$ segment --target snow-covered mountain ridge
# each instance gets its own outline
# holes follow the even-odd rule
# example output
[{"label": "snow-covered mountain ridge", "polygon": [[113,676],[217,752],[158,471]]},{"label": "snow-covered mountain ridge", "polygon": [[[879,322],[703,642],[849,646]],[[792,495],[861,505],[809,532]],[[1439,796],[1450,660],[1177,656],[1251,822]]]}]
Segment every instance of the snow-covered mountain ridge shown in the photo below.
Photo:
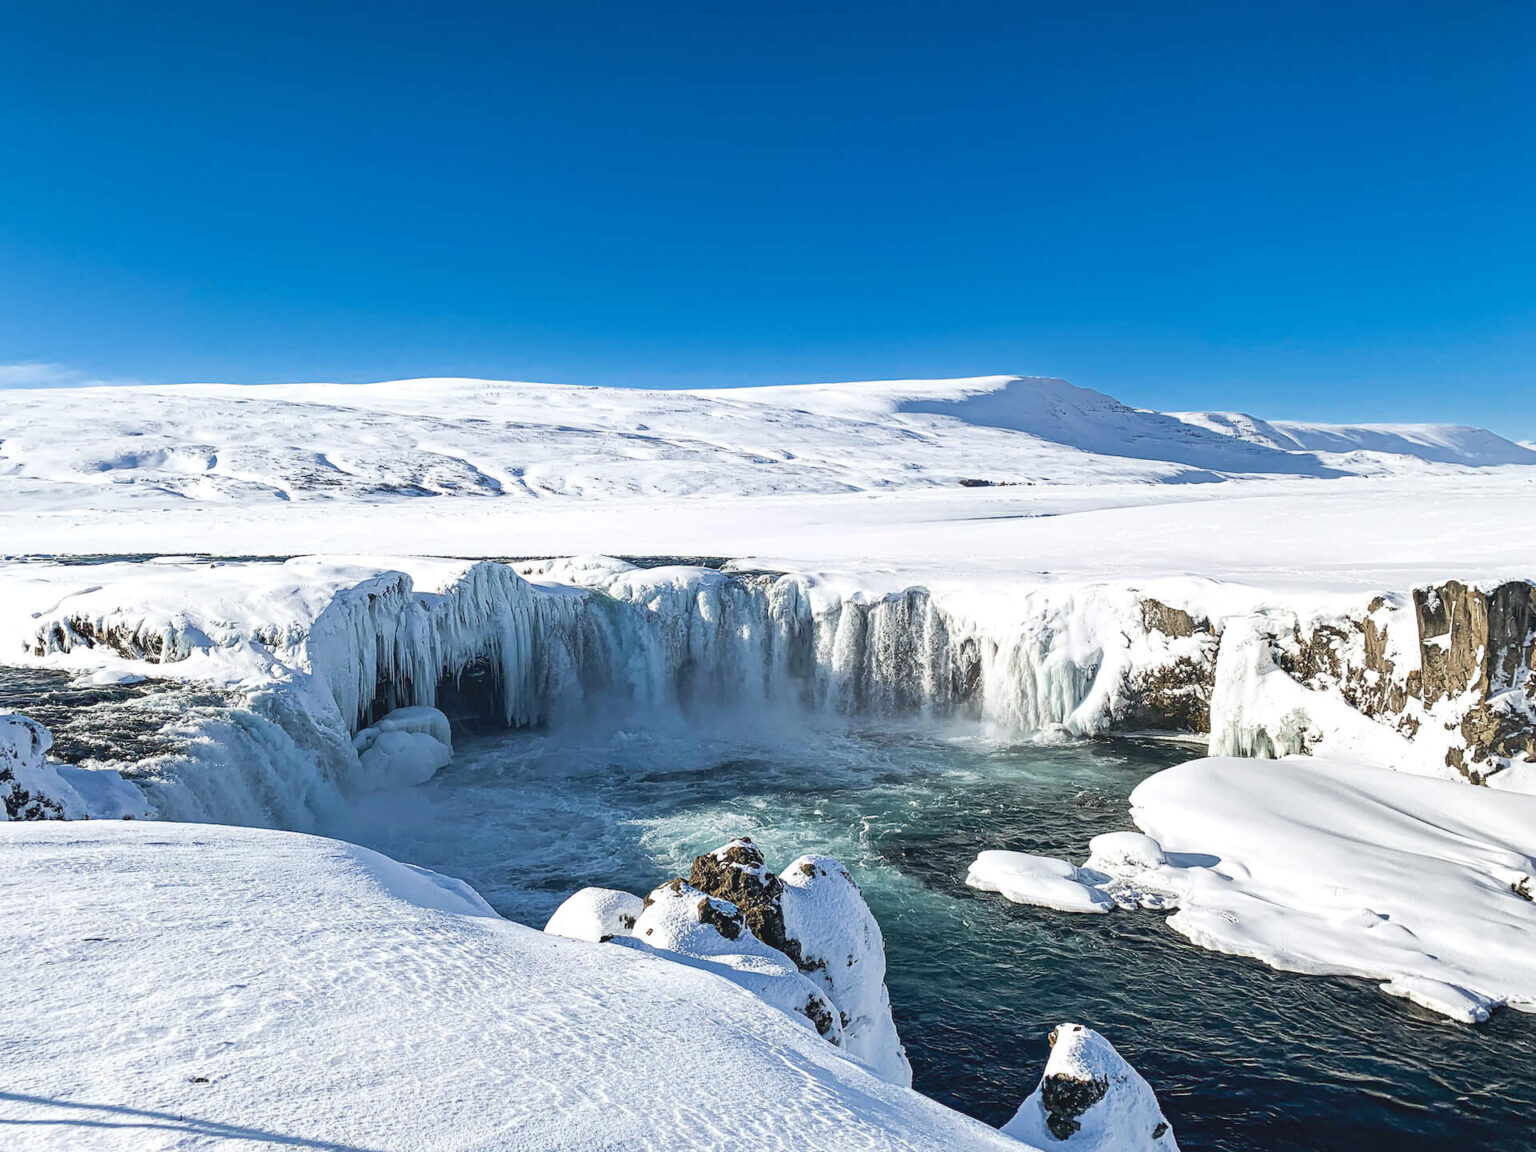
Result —
[{"label": "snow-covered mountain ridge", "polygon": [[173,501],[257,503],[311,499],[376,501],[413,496],[609,499],[631,497],[804,495],[958,485],[964,481],[1028,485],[1208,482],[1226,476],[1322,477],[1390,473],[1434,463],[1453,467],[1536,462],[1536,454],[1486,431],[1425,426],[1369,430],[1157,413],[1128,407],[1106,395],[1050,378],[997,376],[957,380],[875,382],[668,392],[435,378],[366,384],[128,386],[71,390],[10,389],[0,394],[0,493],[34,509],[87,506],[146,509]]},{"label": "snow-covered mountain ridge", "polygon": [[1264,420],[1239,412],[1182,412],[1169,414],[1193,426],[1226,435],[1249,443],[1278,450],[1336,454],[1378,453],[1413,457],[1432,462],[1478,466],[1514,464],[1536,464],[1536,453],[1530,444],[1511,441],[1482,428],[1450,424],[1370,424],[1348,425],[1282,420]]}]

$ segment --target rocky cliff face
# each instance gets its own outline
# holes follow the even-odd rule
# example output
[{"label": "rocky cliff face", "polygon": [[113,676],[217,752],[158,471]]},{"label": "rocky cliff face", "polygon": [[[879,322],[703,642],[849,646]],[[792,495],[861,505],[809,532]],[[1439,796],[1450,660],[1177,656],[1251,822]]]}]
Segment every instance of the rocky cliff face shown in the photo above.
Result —
[{"label": "rocky cliff face", "polygon": [[[1334,748],[1425,770],[1444,765],[1478,785],[1515,764],[1536,764],[1536,584],[1515,580],[1486,589],[1450,581],[1396,598],[1376,597],[1357,616],[1305,621],[1285,611],[1212,622],[1153,600],[1143,600],[1143,623],[1149,635],[1187,641],[1184,653],[1162,665],[1132,671],[1127,686],[1130,703],[1117,718],[1121,727],[1163,728],[1210,736],[1212,754],[1272,755]],[[1220,716],[1213,724],[1212,699]]]}]

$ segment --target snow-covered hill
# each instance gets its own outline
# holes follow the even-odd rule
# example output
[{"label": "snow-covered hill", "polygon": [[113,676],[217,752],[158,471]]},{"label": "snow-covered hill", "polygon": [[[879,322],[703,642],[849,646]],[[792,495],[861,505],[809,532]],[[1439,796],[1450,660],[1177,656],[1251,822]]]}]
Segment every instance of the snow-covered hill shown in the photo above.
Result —
[{"label": "snow-covered hill", "polygon": [[1240,436],[1218,419],[1179,418],[1127,407],[1105,395],[1046,378],[986,377],[951,381],[908,381],[684,392],[663,392],[467,380],[414,380],[365,385],[183,386],[6,391],[0,406],[0,493],[38,508],[325,499],[383,500],[414,496],[618,498],[830,493],[955,486],[965,481],[1042,485],[1114,482],[1171,483],[1255,475],[1323,477],[1384,470],[1380,461],[1353,469],[1328,454],[1364,448],[1450,464],[1536,463],[1536,454],[1480,430],[1425,428],[1375,432],[1256,422]]},{"label": "snow-covered hill", "polygon": [[1276,450],[1336,454],[1364,452],[1413,457],[1432,462],[1480,467],[1510,464],[1536,465],[1536,450],[1477,427],[1448,424],[1378,424],[1342,425],[1281,420],[1264,420],[1239,412],[1188,412],[1170,414],[1193,427],[1220,433],[1247,443]]},{"label": "snow-covered hill", "polygon": [[718,975],[629,949],[562,939],[499,918],[468,885],[340,842],[282,832],[150,822],[0,823],[7,884],[0,886],[0,912],[13,962],[0,990],[8,1041],[0,1052],[0,1121],[7,1150],[150,1150],[216,1146],[447,1150],[722,1149],[1022,1150],[1026,1146],[912,1091],[885,1082],[801,1024]]}]

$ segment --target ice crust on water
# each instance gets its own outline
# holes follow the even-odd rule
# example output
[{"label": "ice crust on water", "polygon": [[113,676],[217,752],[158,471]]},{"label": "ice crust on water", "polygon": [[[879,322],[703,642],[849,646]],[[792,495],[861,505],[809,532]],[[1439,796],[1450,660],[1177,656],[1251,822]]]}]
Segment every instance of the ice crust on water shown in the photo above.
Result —
[{"label": "ice crust on water", "polygon": [[1112,900],[1093,885],[1082,880],[1080,870],[1060,859],[1002,850],[989,850],[981,852],[971,865],[965,881],[968,886],[984,891],[997,893],[1014,902],[1032,904],[1069,912],[1107,913],[1113,906]]},{"label": "ice crust on water", "polygon": [[[1260,960],[1284,971],[1374,978],[1388,992],[1456,1020],[1475,1024],[1500,1005],[1536,1011],[1536,902],[1536,799],[1363,766],[1303,756],[1261,763],[1234,759],[1202,759],[1156,774],[1131,793],[1132,815],[1146,833],[1117,833],[1094,838],[1091,857],[1075,878],[1120,907],[1174,908],[1169,925],[1201,946]],[[1103,909],[1070,906],[1028,880],[1039,876],[1065,883],[1066,862],[1002,852],[1000,858],[1026,881],[989,887],[1013,900],[1069,911]],[[998,867],[978,860],[983,876]]]},{"label": "ice crust on water", "polygon": [[1061,1147],[1074,1152],[1177,1152],[1178,1145],[1171,1127],[1161,1112],[1153,1089],[1100,1033],[1075,1023],[1063,1023],[1050,1033],[1051,1052],[1039,1087],[1028,1097],[1002,1131],[1038,1149]]}]

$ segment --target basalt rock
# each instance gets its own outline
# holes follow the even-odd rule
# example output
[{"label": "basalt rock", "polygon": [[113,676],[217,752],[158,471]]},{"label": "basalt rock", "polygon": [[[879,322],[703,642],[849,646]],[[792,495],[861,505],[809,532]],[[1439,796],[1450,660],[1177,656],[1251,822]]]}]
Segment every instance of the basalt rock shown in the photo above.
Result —
[{"label": "basalt rock", "polygon": [[1064,1023],[1050,1033],[1051,1053],[1039,1086],[1001,1131],[1041,1150],[1063,1144],[1074,1152],[1177,1152],[1178,1144],[1150,1086],[1101,1034],[1080,1025]]},{"label": "basalt rock", "polygon": [[1158,635],[1169,641],[1188,641],[1165,663],[1133,672],[1127,685],[1129,704],[1116,719],[1119,727],[1132,730],[1147,729],[1203,734],[1210,731],[1210,702],[1214,684],[1217,634],[1210,620],[1152,598],[1141,600],[1142,625],[1149,635]]},{"label": "basalt rock", "polygon": [[697,857],[691,867],[688,883],[699,891],[734,904],[755,936],[764,943],[787,955],[799,965],[801,958],[799,943],[786,937],[782,905],[783,885],[779,877],[767,868],[764,855],[748,837],[741,837],[714,851]]}]

